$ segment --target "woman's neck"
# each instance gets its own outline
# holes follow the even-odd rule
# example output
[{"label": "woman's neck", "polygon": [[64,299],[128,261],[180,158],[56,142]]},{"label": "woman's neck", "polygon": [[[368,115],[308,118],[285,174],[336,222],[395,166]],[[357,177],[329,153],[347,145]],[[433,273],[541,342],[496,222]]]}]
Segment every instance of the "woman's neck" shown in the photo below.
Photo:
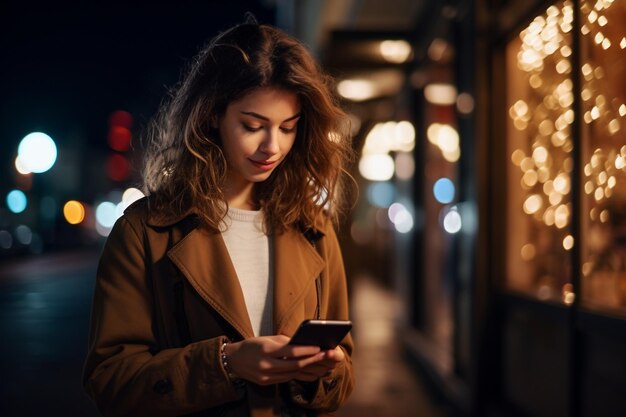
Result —
[{"label": "woman's neck", "polygon": [[247,210],[254,210],[258,209],[258,204],[253,201],[253,194],[252,192],[254,184],[250,183],[242,187],[226,187],[225,193],[225,197],[227,202],[230,207]]}]

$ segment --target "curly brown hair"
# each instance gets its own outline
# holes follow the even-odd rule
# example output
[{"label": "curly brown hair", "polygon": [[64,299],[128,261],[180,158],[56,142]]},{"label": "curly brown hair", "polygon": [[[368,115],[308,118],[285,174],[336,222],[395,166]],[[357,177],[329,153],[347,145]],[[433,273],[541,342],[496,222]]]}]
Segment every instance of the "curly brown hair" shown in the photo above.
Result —
[{"label": "curly brown hair", "polygon": [[244,22],[213,38],[194,60],[189,71],[154,119],[148,134],[149,143],[143,175],[145,193],[151,195],[150,204],[158,216],[164,218],[178,217],[193,211],[205,227],[216,232],[227,211],[223,188],[227,173],[227,164],[218,132],[215,127],[230,103],[261,87],[274,87],[296,92],[301,104],[301,116],[297,129],[296,140],[289,154],[266,181],[255,184],[253,191],[257,203],[264,212],[265,226],[268,231],[280,232],[289,227],[311,228],[322,211],[326,211],[334,221],[345,206],[347,181],[353,181],[345,168],[353,155],[350,141],[348,119],[340,107],[331,78],[322,71],[308,50],[301,42],[272,26]]}]

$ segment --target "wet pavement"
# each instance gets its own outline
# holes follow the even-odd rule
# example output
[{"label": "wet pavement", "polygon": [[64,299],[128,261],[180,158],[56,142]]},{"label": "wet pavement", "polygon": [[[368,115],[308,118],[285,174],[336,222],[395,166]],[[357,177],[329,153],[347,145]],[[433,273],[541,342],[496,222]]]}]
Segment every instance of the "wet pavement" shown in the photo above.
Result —
[{"label": "wet pavement", "polygon": [[[85,357],[90,308],[97,257],[97,252],[80,252],[5,263],[0,267],[0,335],[0,416],[79,416],[89,417],[99,415],[82,390],[81,379],[82,362]],[[352,304],[356,348],[354,360],[357,383],[355,390],[345,407],[338,413],[338,417],[445,417],[444,410],[431,400],[425,387],[404,361],[394,328],[399,305],[394,296],[371,279],[361,277],[353,283]]]}]

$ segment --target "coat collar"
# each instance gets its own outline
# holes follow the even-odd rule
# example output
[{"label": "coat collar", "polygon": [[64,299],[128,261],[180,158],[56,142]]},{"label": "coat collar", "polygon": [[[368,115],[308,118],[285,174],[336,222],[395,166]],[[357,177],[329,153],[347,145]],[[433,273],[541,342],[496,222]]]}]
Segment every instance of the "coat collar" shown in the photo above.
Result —
[{"label": "coat collar", "polygon": [[[221,234],[209,232],[201,228],[195,227],[168,252],[168,257],[173,261],[202,298],[232,326],[242,337],[247,338],[254,336],[240,284]],[[290,229],[283,233],[273,235],[274,251],[274,279],[273,310],[274,330],[275,334],[292,334],[303,318],[294,313],[310,287],[321,272],[324,266],[324,261],[301,231]]]}]

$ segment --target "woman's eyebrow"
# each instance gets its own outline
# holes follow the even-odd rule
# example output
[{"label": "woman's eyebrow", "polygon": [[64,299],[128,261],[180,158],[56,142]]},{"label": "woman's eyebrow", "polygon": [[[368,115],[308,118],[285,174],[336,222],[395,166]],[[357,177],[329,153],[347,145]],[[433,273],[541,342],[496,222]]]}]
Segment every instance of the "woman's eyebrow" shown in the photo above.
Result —
[{"label": "woman's eyebrow", "polygon": [[[240,113],[246,115],[262,120],[266,121],[270,121],[271,120],[267,117],[262,115],[255,112],[240,111]],[[298,113],[294,115],[282,121],[285,122],[291,121],[300,117],[302,113]]]}]

